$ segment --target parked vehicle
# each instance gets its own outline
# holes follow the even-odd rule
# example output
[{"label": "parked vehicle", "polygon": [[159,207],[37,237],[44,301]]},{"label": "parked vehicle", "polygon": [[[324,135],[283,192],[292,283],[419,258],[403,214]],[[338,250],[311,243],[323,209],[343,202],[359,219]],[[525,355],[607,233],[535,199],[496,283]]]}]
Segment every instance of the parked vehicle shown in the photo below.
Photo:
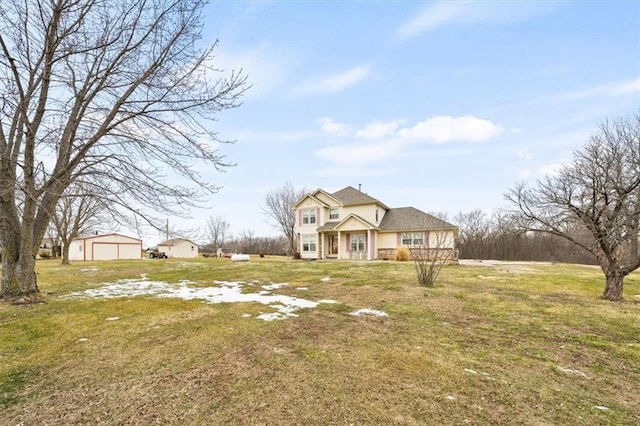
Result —
[{"label": "parked vehicle", "polygon": [[153,259],[157,259],[162,258],[166,259],[167,257],[166,253],[160,251],[156,248],[149,251],[149,258]]}]

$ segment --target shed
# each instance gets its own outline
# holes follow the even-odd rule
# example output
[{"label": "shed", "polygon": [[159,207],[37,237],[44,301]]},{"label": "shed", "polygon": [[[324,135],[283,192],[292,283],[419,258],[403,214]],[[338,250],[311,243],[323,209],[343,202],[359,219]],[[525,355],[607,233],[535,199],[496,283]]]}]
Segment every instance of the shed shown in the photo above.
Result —
[{"label": "shed", "polygon": [[199,248],[197,244],[191,241],[186,239],[171,239],[158,244],[158,250],[165,253],[168,258],[197,258]]},{"label": "shed", "polygon": [[142,259],[142,240],[115,233],[102,235],[95,235],[77,238],[71,241],[69,247],[69,260],[74,261],[107,260],[117,260],[138,259]]}]

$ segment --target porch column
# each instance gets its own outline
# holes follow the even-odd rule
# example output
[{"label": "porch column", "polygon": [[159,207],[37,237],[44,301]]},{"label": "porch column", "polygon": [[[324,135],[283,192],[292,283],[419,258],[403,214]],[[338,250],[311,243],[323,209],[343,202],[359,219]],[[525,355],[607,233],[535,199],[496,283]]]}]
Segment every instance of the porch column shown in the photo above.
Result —
[{"label": "porch column", "polygon": [[341,259],[341,231],[338,231],[338,251],[337,253],[338,259]]},{"label": "porch column", "polygon": [[366,260],[371,260],[371,254],[370,256],[371,250],[370,251],[371,237],[371,231],[369,228],[367,231],[366,248],[365,246],[366,256]]}]

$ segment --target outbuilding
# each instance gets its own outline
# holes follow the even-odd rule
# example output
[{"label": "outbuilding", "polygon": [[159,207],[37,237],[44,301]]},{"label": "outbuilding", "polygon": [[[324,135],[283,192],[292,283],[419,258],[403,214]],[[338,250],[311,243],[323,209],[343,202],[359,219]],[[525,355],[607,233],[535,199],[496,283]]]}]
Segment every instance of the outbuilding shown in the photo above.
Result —
[{"label": "outbuilding", "polygon": [[171,239],[158,244],[158,251],[165,253],[168,258],[197,258],[199,248],[197,244],[189,240],[185,239],[181,239]]},{"label": "outbuilding", "polygon": [[69,248],[69,261],[110,260],[142,259],[142,240],[115,233],[102,235],[95,235],[77,238],[71,241]]}]

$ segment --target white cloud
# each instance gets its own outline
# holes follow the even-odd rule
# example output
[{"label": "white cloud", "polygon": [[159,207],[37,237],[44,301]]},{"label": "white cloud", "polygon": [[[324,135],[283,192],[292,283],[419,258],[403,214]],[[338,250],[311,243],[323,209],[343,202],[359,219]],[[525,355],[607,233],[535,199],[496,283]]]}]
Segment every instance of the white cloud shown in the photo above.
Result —
[{"label": "white cloud", "polygon": [[384,137],[391,136],[395,134],[399,126],[402,122],[402,120],[395,120],[390,122],[385,123],[377,122],[371,123],[367,125],[362,129],[357,131],[355,136],[358,138],[373,139],[379,139]]},{"label": "white cloud", "polygon": [[521,169],[516,172],[517,176],[521,179],[525,179],[531,176],[531,171],[528,169]]},{"label": "white cloud", "polygon": [[448,116],[433,117],[421,122],[410,128],[404,128],[399,131],[399,135],[405,138],[418,139],[427,139],[439,144],[450,142],[478,142],[486,140],[501,133],[502,129],[491,121],[471,116],[454,117]]},{"label": "white cloud", "polygon": [[335,93],[342,91],[363,81],[369,76],[371,69],[369,65],[360,65],[336,74],[325,76],[312,78],[300,84],[293,89],[293,95],[298,96],[317,94]]},{"label": "white cloud", "polygon": [[316,120],[316,121],[320,126],[323,131],[328,134],[336,136],[344,136],[350,134],[350,126],[335,121],[329,117],[322,117]]},{"label": "white cloud", "polygon": [[551,2],[492,2],[470,1],[445,1],[441,0],[430,4],[421,12],[401,24],[397,31],[397,35],[400,40],[406,40],[451,24],[472,24],[477,23],[495,25],[521,22],[554,10],[558,5]]}]

